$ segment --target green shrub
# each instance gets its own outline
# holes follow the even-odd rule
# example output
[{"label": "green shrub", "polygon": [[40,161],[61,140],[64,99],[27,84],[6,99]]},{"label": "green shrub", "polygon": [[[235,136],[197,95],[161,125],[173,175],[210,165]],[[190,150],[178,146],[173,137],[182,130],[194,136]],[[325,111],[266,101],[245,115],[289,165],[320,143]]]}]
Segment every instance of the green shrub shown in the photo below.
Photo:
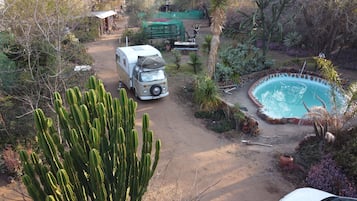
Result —
[{"label": "green shrub", "polygon": [[15,62],[14,62],[7,57],[6,55],[1,52],[0,53],[0,64],[1,62],[0,69],[1,73],[0,74],[0,89],[8,93],[12,93],[13,87],[15,86],[16,80],[16,74],[18,74]]},{"label": "green shrub", "polygon": [[194,116],[197,118],[205,119],[209,119],[213,121],[217,121],[226,119],[224,111],[221,109],[217,109],[219,110],[209,111],[198,111],[194,113]]},{"label": "green shrub", "polygon": [[82,43],[95,41],[99,36],[99,31],[100,21],[97,19],[93,17],[86,17],[88,18],[83,18],[79,19],[79,23],[75,28],[73,31],[74,35],[78,38],[81,43],[82,41]]},{"label": "green shrub", "polygon": [[80,65],[90,65],[92,64],[94,60],[91,55],[88,54],[86,48],[83,44],[74,42],[72,42],[63,46],[64,60],[68,62]]},{"label": "green shrub", "polygon": [[203,41],[202,48],[203,52],[208,53],[210,52],[211,45],[212,35],[206,35],[204,38],[204,43]]},{"label": "green shrub", "polygon": [[226,132],[231,130],[235,128],[235,123],[233,119],[228,119],[222,109],[216,109],[218,110],[208,111],[198,111],[194,113],[194,116],[197,118],[205,119],[206,121],[207,128],[215,132],[220,133]]},{"label": "green shrub", "polygon": [[219,63],[216,65],[215,78],[218,82],[224,82],[226,84],[230,81],[232,80],[234,73],[233,69],[231,67],[223,65],[224,64]]},{"label": "green shrub", "polygon": [[148,37],[147,39],[146,35],[142,29],[135,31],[131,29],[126,29],[123,33],[121,37],[121,42],[125,42],[127,37],[130,45],[137,45],[148,44]]},{"label": "green shrub", "polygon": [[236,74],[241,75],[245,75],[250,73],[259,71],[265,68],[266,68],[265,63],[265,59],[263,55],[259,49],[251,45],[247,44],[239,44],[235,47],[232,47],[232,46],[225,49],[220,52],[220,56],[223,65],[232,68],[235,75]]},{"label": "green shrub", "polygon": [[335,153],[336,153],[334,158],[337,162],[347,174],[350,178],[351,177],[356,183],[357,179],[357,133],[356,131],[353,133],[346,133],[342,134],[336,138],[336,146],[334,147]]},{"label": "green shrub", "polygon": [[176,69],[179,69],[181,65],[180,64],[182,56],[179,50],[173,50],[171,51],[174,57],[174,62],[176,66]]},{"label": "green shrub", "polygon": [[211,131],[212,130],[218,133],[221,133],[229,131],[235,128],[235,124],[231,120],[225,119],[224,120],[216,121],[212,121],[209,125],[208,123],[208,127]]},{"label": "green shrub", "polygon": [[215,82],[211,79],[206,76],[200,76],[196,78],[194,85],[194,99],[196,103],[200,106],[200,109],[210,111],[208,110],[213,110],[217,109],[220,103],[217,97],[218,93],[218,89]]},{"label": "green shrub", "polygon": [[195,75],[196,74],[201,70],[201,68],[202,62],[201,62],[197,53],[191,53],[189,54],[190,60],[188,63],[189,65],[193,67]]},{"label": "green shrub", "polygon": [[289,32],[284,38],[283,42],[285,46],[289,48],[294,47],[296,47],[300,45],[302,41],[302,36],[297,32]]}]

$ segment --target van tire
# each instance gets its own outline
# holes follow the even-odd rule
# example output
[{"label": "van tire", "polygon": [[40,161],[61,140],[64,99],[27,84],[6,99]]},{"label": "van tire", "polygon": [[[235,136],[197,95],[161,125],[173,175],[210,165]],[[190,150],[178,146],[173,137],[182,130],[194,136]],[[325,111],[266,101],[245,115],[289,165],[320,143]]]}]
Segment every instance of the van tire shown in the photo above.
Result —
[{"label": "van tire", "polygon": [[162,87],[159,85],[153,85],[152,87],[151,85],[150,91],[151,95],[155,96],[159,96],[160,95],[162,91]]}]

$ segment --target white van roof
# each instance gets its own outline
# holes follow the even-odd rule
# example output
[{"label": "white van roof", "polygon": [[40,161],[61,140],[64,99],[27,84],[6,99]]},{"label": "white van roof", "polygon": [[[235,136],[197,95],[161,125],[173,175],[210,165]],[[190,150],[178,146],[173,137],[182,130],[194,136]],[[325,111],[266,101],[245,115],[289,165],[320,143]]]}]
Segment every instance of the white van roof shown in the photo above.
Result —
[{"label": "white van roof", "polygon": [[138,56],[146,56],[159,55],[161,58],[161,54],[159,50],[158,50],[154,47],[150,45],[136,45],[138,46],[134,46],[118,47],[116,50],[116,54],[120,55],[119,54],[119,52],[123,52],[126,56],[128,60],[129,63],[136,63],[138,58]]}]

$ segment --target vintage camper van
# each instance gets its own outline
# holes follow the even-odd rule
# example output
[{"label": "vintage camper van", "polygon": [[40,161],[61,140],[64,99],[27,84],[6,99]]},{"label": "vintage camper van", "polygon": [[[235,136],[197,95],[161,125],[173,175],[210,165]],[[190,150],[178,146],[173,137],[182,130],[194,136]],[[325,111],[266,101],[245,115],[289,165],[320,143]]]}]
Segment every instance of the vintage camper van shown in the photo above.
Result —
[{"label": "vintage camper van", "polygon": [[148,45],[139,45],[135,46],[118,47],[116,50],[116,64],[120,82],[119,86],[122,83],[126,85],[128,89],[132,90],[135,96],[141,100],[148,100],[161,98],[169,95],[167,77],[165,71],[165,62],[162,57],[161,52],[152,46]]}]

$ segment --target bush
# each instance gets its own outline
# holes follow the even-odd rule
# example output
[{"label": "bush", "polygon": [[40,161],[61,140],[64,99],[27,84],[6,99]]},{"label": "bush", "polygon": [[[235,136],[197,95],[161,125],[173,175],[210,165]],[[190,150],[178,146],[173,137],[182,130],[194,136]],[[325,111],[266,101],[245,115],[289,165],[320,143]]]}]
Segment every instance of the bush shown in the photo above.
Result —
[{"label": "bush", "polygon": [[77,26],[73,31],[74,35],[78,38],[81,43],[96,41],[94,40],[99,37],[99,33],[98,30],[100,25],[100,21],[97,19],[93,17],[86,17],[88,18],[83,18],[79,19],[79,23]]},{"label": "bush", "polygon": [[265,59],[259,49],[251,45],[247,44],[239,44],[235,47],[229,47],[219,53],[222,60],[223,65],[232,68],[235,74],[241,75],[245,75],[250,73],[259,71],[265,68]]},{"label": "bush", "polygon": [[224,65],[220,63],[219,63],[216,65],[215,78],[218,82],[224,82],[224,84],[228,84],[228,82],[232,80],[233,76],[234,73],[232,68]]},{"label": "bush", "polygon": [[64,55],[63,56],[65,61],[80,65],[92,65],[92,64],[94,60],[91,55],[88,54],[86,48],[83,44],[75,42],[71,42],[66,44],[63,46],[63,51]]},{"label": "bush", "polygon": [[302,40],[302,36],[297,32],[289,32],[284,38],[283,42],[285,46],[289,48],[293,47],[297,47],[301,44]]},{"label": "bush", "polygon": [[336,146],[333,148],[336,150],[335,159],[336,161],[348,175],[351,179],[352,177],[355,182],[357,181],[357,165],[356,167],[357,161],[357,132],[353,132],[355,133],[343,133],[345,134],[339,136],[336,141]]},{"label": "bush", "polygon": [[201,62],[197,53],[190,53],[189,55],[190,61],[187,63],[192,66],[194,70],[194,73],[197,74],[201,69],[202,62]]},{"label": "bush", "polygon": [[221,133],[229,131],[235,128],[235,124],[231,120],[225,119],[223,120],[217,121],[213,121],[209,124],[208,125],[208,129],[212,130],[218,133]]},{"label": "bush", "polygon": [[235,124],[234,120],[227,118],[223,110],[221,109],[217,109],[219,110],[209,111],[199,111],[195,112],[194,116],[197,118],[199,118],[207,120],[206,123],[207,128],[213,131],[218,133],[222,133],[228,131],[229,131],[235,128]]},{"label": "bush", "polygon": [[311,167],[306,178],[306,183],[310,186],[324,191],[343,196],[356,197],[357,193],[355,185],[351,182],[350,182],[346,176],[338,166],[331,156],[327,155],[317,164]]},{"label": "bush", "polygon": [[6,146],[2,152],[1,165],[1,170],[5,173],[11,176],[17,177],[21,175],[21,165],[19,153],[14,150],[11,146]]},{"label": "bush", "polygon": [[220,102],[219,101],[217,97],[218,93],[218,89],[214,81],[206,76],[200,76],[196,78],[194,88],[194,98],[195,102],[199,105],[201,110],[205,110],[207,111],[212,110],[216,110],[218,107]]},{"label": "bush", "polygon": [[174,62],[176,66],[177,71],[180,67],[181,65],[181,63],[182,56],[179,50],[173,50],[171,51],[174,57]]},{"label": "bush", "polygon": [[199,111],[195,112],[194,116],[197,118],[208,119],[212,120],[213,121],[217,121],[225,119],[225,115],[223,110],[221,109],[213,111]]},{"label": "bush", "polygon": [[126,37],[127,37],[129,41],[129,45],[135,45],[148,44],[148,38],[146,36],[145,32],[141,29],[137,31],[135,31],[131,29],[125,29],[121,37],[121,41],[124,42],[126,41]]}]

